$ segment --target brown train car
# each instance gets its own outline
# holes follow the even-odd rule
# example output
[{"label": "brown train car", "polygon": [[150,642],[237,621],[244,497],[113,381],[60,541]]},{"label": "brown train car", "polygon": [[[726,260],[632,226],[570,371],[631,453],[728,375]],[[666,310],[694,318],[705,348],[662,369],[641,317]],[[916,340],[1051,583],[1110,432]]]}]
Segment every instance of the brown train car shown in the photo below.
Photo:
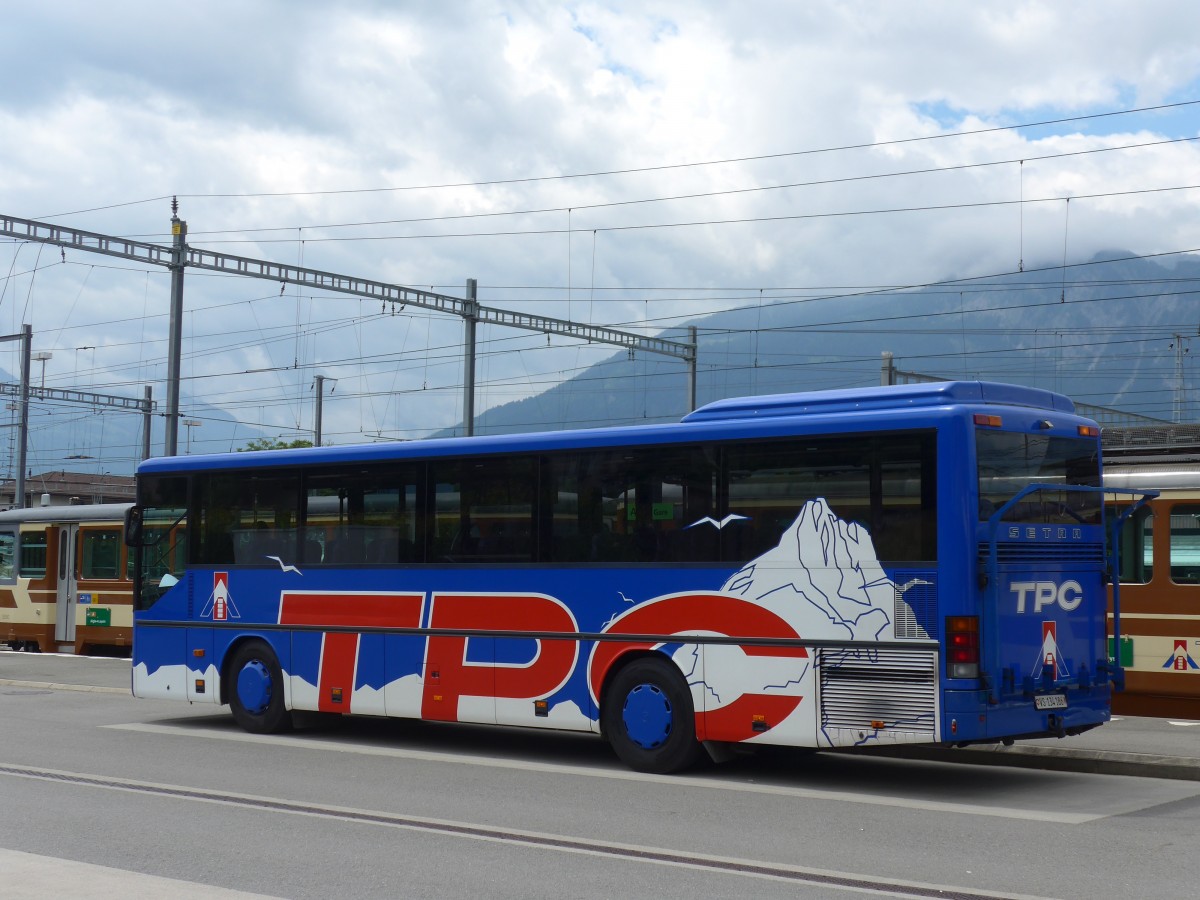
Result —
[{"label": "brown train car", "polygon": [[0,642],[14,649],[46,652],[128,654],[132,644],[132,562],[122,539],[123,518],[129,504],[95,504],[0,511]]},{"label": "brown train car", "polygon": [[[1121,609],[1120,662],[1126,670],[1126,690],[1114,695],[1114,713],[1200,720],[1200,452],[1176,449],[1156,453],[1148,449],[1133,453],[1105,452],[1104,485],[1111,488],[1160,491],[1159,495],[1125,522],[1119,540],[1121,555],[1119,590]],[[1128,499],[1112,494],[1109,501],[1117,505]],[[1110,587],[1109,632],[1112,636],[1112,600]]]}]

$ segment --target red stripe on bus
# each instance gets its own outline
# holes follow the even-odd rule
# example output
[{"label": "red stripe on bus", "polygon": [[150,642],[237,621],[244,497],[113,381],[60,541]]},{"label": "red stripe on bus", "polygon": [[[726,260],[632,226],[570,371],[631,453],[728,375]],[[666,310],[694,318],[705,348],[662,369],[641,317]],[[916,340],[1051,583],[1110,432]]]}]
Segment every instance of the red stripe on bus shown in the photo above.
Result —
[{"label": "red stripe on bus", "polygon": [[319,680],[318,708],[322,712],[350,712],[360,635],[351,633],[328,633],[324,635]]},{"label": "red stripe on bus", "polygon": [[279,622],[284,625],[310,625],[334,627],[396,627],[419,628],[424,597],[424,593],[296,592],[282,592]]}]

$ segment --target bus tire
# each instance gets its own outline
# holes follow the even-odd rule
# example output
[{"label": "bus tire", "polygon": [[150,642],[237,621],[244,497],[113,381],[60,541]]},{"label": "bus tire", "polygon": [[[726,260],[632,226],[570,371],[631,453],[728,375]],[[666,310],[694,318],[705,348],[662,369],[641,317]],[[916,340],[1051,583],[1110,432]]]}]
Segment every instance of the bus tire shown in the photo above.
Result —
[{"label": "bus tire", "polygon": [[678,772],[695,764],[703,748],[696,738],[694,711],[689,688],[675,666],[665,659],[643,657],[630,662],[617,672],[605,693],[601,715],[603,732],[619,758],[636,771],[658,774]]},{"label": "bus tire", "polygon": [[290,730],[292,723],[291,713],[285,708],[282,671],[276,655],[266,642],[255,640],[241,645],[233,655],[228,671],[227,696],[235,721],[248,732],[259,734],[272,734]]}]

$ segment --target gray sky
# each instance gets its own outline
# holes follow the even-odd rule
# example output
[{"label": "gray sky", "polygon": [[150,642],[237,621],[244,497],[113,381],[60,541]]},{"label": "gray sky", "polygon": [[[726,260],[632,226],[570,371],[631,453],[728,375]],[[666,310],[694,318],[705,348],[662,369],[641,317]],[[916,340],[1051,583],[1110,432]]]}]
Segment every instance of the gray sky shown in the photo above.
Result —
[{"label": "gray sky", "polygon": [[[1200,99],[1200,6],[1190,2],[835,2],[343,3],[263,2],[6,4],[0,46],[0,212],[168,244],[169,198],[177,194],[192,245],[458,294],[469,276],[479,280],[481,303],[650,332],[784,289],[921,283],[1075,260],[1112,247],[1146,254],[1200,247],[1200,184],[1200,152],[1195,141],[1129,147],[1200,135],[1200,105],[1025,129],[1012,126]],[[312,378],[319,373],[338,379],[324,425],[334,442],[420,436],[459,419],[461,322],[417,309],[384,315],[374,303],[189,272],[185,295],[183,412],[196,395],[223,406],[242,422],[291,439],[312,426]],[[138,394],[144,382],[164,397],[167,274],[80,253],[0,241],[0,331],[33,324],[35,350],[50,350],[45,385]],[[479,409],[528,395],[612,352],[491,327],[480,330]],[[0,366],[17,371],[11,345],[5,345]],[[871,211],[935,206],[958,208],[882,214]]]}]

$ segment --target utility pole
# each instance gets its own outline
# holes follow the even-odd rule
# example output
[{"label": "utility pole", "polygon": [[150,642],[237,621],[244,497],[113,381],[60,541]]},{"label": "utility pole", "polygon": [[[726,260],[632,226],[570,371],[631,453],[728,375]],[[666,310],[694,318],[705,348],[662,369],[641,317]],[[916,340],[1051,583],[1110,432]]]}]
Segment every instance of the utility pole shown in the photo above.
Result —
[{"label": "utility pole", "polygon": [[32,327],[23,323],[21,333],[0,336],[0,342],[21,341],[21,381],[17,391],[19,416],[18,435],[16,458],[16,470],[14,484],[14,508],[25,508],[26,451],[28,439]]},{"label": "utility pole", "polygon": [[151,438],[152,414],[154,406],[152,397],[153,395],[152,386],[146,384],[144,394],[143,411],[142,460],[149,459],[151,452]]},{"label": "utility pole", "polygon": [[49,351],[39,351],[31,355],[32,360],[41,363],[41,372],[40,387],[44,388],[45,370],[45,365],[47,361],[53,357],[53,353]]},{"label": "utility pole", "polygon": [[331,379],[323,375],[314,375],[315,398],[314,421],[314,447],[322,447],[323,433],[322,429],[323,415],[323,386],[326,381],[334,381],[334,386],[330,391],[336,390],[336,379]]},{"label": "utility pole", "polygon": [[473,278],[466,280],[466,297],[461,315],[464,321],[464,349],[463,412],[464,432],[466,436],[474,436],[475,357],[476,353],[476,325],[478,320],[479,308],[477,300],[477,280]]},{"label": "utility pole", "polygon": [[1175,351],[1175,387],[1173,405],[1173,422],[1177,424],[1181,423],[1183,411],[1185,387],[1184,370],[1184,357],[1190,350],[1184,345],[1189,338],[1177,333],[1173,335],[1174,339],[1172,346]]},{"label": "utility pole", "polygon": [[[695,349],[692,354],[687,360],[688,368],[687,406],[689,413],[697,408],[697,353]],[[689,326],[689,343],[694,348],[698,348],[697,326]]]},{"label": "utility pole", "polygon": [[186,245],[187,223],[179,219],[177,198],[173,198],[171,224],[173,239],[169,269],[171,273],[171,288],[169,322],[167,389],[164,453],[167,457],[177,455],[179,416],[180,367],[183,308],[183,280],[186,261]]},{"label": "utility pole", "polygon": [[195,419],[185,419],[180,423],[188,429],[187,436],[186,453],[190,456],[190,447],[192,432],[193,427],[200,427],[204,424],[201,420]]},{"label": "utility pole", "polygon": [[21,353],[21,376],[20,419],[18,443],[17,468],[15,482],[15,508],[25,508],[25,484],[27,460],[27,451],[29,420],[29,403],[32,329],[31,324],[23,324],[20,338],[22,346]]}]

